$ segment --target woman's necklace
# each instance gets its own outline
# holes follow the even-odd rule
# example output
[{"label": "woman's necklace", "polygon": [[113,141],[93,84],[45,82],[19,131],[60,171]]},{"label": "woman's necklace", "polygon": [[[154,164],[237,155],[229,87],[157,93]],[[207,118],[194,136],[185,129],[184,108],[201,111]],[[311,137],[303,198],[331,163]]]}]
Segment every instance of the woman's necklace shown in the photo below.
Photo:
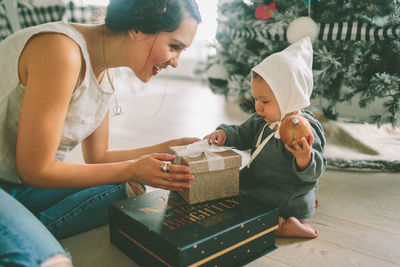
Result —
[{"label": "woman's necklace", "polygon": [[108,69],[106,70],[107,78],[108,79],[113,91],[115,95],[114,100],[115,98],[115,104],[112,111],[112,116],[114,116],[123,115],[124,113],[122,111],[122,106],[119,105],[117,99],[117,95],[116,90],[112,82]]},{"label": "woman's necklace", "polygon": [[[106,68],[106,72],[107,78],[114,93],[115,104],[112,110],[112,116],[114,116],[123,115],[122,108],[118,103],[116,90],[112,81],[109,73],[108,68]],[[107,67],[105,56],[105,40],[104,42],[105,36],[105,26],[103,23],[102,30],[102,42],[103,48],[102,46],[103,52],[103,60],[106,67]]]}]

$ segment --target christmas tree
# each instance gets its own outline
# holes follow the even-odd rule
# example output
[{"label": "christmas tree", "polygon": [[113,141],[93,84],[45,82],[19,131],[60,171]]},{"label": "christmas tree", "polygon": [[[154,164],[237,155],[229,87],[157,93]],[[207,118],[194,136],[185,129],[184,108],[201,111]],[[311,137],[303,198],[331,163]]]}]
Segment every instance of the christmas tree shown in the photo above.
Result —
[{"label": "christmas tree", "polygon": [[314,72],[314,87],[313,96],[325,99],[327,103],[322,109],[325,116],[334,120],[339,115],[335,108],[338,103],[349,101],[356,96],[359,107],[365,109],[376,99],[383,99],[384,103],[383,111],[371,117],[371,121],[378,124],[390,122],[393,126],[399,121],[400,101],[400,0],[246,0],[220,0],[218,4],[218,28],[216,36],[215,54],[209,56],[206,66],[210,88],[215,92],[223,94],[230,100],[239,100],[242,110],[253,113],[254,107],[250,87],[250,69],[271,54],[282,50],[288,46],[292,40],[302,35],[311,36],[313,40],[314,56],[313,68]]}]

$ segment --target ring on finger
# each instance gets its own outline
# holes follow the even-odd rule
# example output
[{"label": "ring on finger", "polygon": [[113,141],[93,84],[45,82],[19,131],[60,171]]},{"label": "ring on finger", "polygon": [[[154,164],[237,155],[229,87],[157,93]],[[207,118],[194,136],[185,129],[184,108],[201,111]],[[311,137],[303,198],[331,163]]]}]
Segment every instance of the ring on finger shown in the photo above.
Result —
[{"label": "ring on finger", "polygon": [[168,172],[170,171],[170,166],[169,168],[170,162],[163,162],[161,166],[161,171],[169,173]]}]

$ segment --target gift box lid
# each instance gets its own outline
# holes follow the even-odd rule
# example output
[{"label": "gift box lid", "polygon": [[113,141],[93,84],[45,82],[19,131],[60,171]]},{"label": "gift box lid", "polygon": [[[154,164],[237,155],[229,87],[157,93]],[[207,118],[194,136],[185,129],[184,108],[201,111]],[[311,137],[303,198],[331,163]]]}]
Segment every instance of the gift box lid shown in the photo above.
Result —
[{"label": "gift box lid", "polygon": [[179,266],[186,266],[186,263],[200,261],[225,252],[239,246],[244,246],[253,239],[272,233],[277,228],[279,211],[245,195],[240,195],[192,205],[187,204],[177,193],[164,190],[156,190],[156,191],[113,203],[110,207],[111,222],[110,227],[126,236],[148,252],[163,261],[180,262]]},{"label": "gift box lid", "polygon": [[[178,164],[189,166],[192,174],[201,173],[210,171],[209,163],[204,153],[203,152],[200,156],[196,157],[192,157],[186,156],[180,157],[173,162],[173,163],[177,164],[179,160],[181,162]],[[224,165],[224,169],[239,168],[242,163],[242,158],[240,154],[230,149],[224,151],[218,152],[213,152],[223,158]],[[180,151],[186,148],[186,146],[173,146],[169,148],[169,153],[176,154]]]}]

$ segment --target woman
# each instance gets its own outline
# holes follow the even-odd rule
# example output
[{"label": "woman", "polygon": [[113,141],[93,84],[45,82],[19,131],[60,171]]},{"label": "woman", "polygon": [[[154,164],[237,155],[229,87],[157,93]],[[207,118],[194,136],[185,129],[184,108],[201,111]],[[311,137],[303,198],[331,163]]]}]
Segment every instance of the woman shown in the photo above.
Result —
[{"label": "woman", "polygon": [[[108,69],[122,66],[131,68],[140,81],[146,82],[168,66],[177,67],[179,57],[183,49],[190,46],[201,20],[195,0],[112,0],[107,9],[105,25],[81,25],[58,22],[41,25],[19,31],[0,43],[0,123],[0,201],[0,265],[45,266],[72,266],[68,256],[54,238],[61,239],[106,223],[108,219],[107,207],[110,203],[126,197],[125,184],[136,193],[141,193],[141,184],[172,190],[181,190],[190,186],[190,182],[193,178],[188,167],[179,165],[164,164],[175,157],[166,153],[168,146],[190,144],[198,138],[182,138],[143,148],[118,151],[108,151],[109,105],[113,95],[113,86],[108,74]],[[86,164],[63,162],[64,157],[80,142]]]}]

